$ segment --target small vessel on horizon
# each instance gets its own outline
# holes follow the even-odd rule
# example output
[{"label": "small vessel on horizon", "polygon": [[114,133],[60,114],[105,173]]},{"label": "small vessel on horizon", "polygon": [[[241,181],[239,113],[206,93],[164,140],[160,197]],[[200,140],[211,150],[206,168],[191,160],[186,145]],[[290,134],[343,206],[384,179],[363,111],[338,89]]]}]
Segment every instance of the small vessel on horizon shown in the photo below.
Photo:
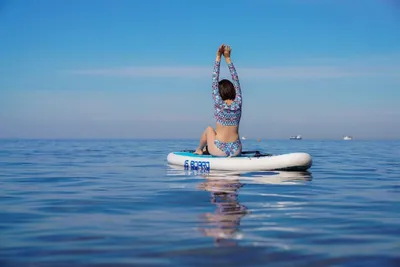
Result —
[{"label": "small vessel on horizon", "polygon": [[241,139],[243,140],[245,140],[248,139],[244,136],[243,135]]},{"label": "small vessel on horizon", "polygon": [[351,136],[345,136],[344,135],[343,140],[351,140],[354,138]]},{"label": "small vessel on horizon", "polygon": [[292,136],[291,135],[290,140],[302,140],[302,136],[301,135],[297,135],[296,136]]}]

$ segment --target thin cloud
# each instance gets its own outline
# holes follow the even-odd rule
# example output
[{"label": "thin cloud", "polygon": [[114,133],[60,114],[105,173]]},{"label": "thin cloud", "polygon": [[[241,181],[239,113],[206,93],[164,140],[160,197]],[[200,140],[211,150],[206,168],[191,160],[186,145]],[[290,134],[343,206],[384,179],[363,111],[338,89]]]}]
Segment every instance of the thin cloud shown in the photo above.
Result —
[{"label": "thin cloud", "polygon": [[[248,78],[303,78],[307,79],[324,78],[330,78],[375,76],[388,77],[400,77],[400,66],[379,66],[375,67],[363,66],[353,66],[297,66],[277,67],[255,68],[247,68],[237,67],[238,72],[241,77]],[[209,77],[212,69],[211,67],[189,66],[181,66],[177,67],[173,67],[129,67],[117,68],[95,69],[84,69],[67,71],[66,73],[70,75],[101,76],[113,76],[136,77],[169,77],[182,78],[186,77],[190,78],[203,77]],[[227,71],[221,68],[221,75],[226,75]]]},{"label": "thin cloud", "polygon": [[79,75],[109,76],[118,76],[141,77],[180,77],[184,76],[195,77],[202,77],[210,72],[210,68],[190,66],[185,67],[125,67],[121,68],[105,69],[91,69],[79,70],[67,71],[68,74]]}]

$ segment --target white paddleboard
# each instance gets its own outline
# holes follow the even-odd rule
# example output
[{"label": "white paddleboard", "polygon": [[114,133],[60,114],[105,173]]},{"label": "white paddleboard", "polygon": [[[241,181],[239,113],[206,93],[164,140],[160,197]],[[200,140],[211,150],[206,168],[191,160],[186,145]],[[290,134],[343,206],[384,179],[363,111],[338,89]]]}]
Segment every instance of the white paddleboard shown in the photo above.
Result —
[{"label": "white paddleboard", "polygon": [[233,157],[218,157],[210,155],[199,155],[192,153],[195,151],[180,151],[178,152],[172,152],[168,154],[167,159],[168,163],[174,165],[182,166],[186,169],[191,170],[215,170],[238,171],[266,171],[270,170],[293,171],[304,171],[308,169],[312,166],[312,158],[309,154],[300,152],[277,155],[262,154],[257,151],[242,152],[241,156]]}]

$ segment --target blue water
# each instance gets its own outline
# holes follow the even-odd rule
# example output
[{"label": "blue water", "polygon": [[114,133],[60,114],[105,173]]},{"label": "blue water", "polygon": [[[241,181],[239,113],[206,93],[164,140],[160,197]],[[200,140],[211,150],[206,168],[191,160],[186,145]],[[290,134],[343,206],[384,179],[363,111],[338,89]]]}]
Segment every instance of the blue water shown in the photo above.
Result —
[{"label": "blue water", "polygon": [[309,173],[271,172],[231,174],[213,173],[189,173],[166,165],[166,156],[171,151],[194,148],[198,141],[88,140],[0,140],[0,266],[396,266],[400,266],[400,141],[266,141],[258,142],[247,140],[243,143],[246,150],[258,149],[268,153],[309,152],[313,158],[313,165]]}]

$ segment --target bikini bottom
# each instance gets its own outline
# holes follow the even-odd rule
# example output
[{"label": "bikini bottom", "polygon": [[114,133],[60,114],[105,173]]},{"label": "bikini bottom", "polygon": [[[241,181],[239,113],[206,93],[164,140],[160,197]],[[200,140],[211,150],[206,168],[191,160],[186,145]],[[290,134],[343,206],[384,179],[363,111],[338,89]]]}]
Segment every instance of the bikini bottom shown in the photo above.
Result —
[{"label": "bikini bottom", "polygon": [[227,156],[232,157],[240,155],[242,149],[242,145],[240,139],[235,140],[237,141],[231,142],[224,142],[217,140],[214,142],[217,148],[219,149],[227,155]]}]

